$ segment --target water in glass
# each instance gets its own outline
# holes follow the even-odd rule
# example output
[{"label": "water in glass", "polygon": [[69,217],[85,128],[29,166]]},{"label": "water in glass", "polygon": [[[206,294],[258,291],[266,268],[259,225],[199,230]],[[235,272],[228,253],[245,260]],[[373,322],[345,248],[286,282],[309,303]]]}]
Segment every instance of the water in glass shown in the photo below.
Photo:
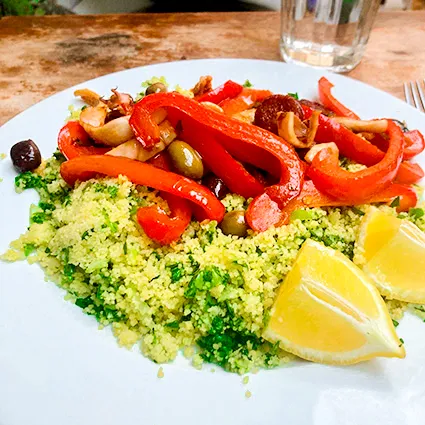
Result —
[{"label": "water in glass", "polygon": [[284,60],[329,69],[336,72],[345,72],[354,68],[360,61],[363,56],[373,22],[380,4],[380,0],[282,0],[281,19],[281,50]]}]

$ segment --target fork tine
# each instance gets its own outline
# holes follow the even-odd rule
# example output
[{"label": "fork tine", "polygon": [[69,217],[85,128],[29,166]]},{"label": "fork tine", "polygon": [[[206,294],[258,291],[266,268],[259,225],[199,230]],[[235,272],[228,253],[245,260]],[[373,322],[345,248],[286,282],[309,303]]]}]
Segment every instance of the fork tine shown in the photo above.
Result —
[{"label": "fork tine", "polygon": [[[420,81],[417,81],[416,83],[420,99],[421,99],[422,107],[423,110],[425,110],[425,96],[424,92],[422,88],[422,85]],[[425,80],[423,80],[424,85],[425,84]]]},{"label": "fork tine", "polygon": [[420,97],[419,92],[420,87],[418,83],[419,82],[411,82],[411,85],[412,93],[416,107],[423,112],[425,112],[425,109]]},{"label": "fork tine", "polygon": [[414,106],[415,106],[413,98],[412,99],[410,84],[406,82],[404,84],[404,92],[406,101],[409,105]]}]

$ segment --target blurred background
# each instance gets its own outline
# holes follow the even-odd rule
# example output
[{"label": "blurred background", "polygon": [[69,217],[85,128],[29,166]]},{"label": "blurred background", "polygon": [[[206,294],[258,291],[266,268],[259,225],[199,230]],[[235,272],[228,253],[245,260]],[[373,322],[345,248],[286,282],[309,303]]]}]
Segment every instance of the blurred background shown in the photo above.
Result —
[{"label": "blurred background", "polygon": [[[115,13],[158,12],[188,12],[211,11],[238,11],[261,10],[280,10],[280,0],[206,0],[197,2],[182,0],[175,1],[169,0],[0,0],[0,15],[34,15],[57,14],[92,14]],[[382,8],[389,9],[412,9],[416,10],[425,8],[425,0],[382,0]]]}]

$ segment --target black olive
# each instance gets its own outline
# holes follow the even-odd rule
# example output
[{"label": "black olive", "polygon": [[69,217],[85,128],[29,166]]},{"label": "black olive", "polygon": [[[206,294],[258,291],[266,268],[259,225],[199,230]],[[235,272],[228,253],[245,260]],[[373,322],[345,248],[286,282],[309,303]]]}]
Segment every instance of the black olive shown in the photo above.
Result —
[{"label": "black olive", "polygon": [[16,170],[20,173],[33,170],[40,166],[41,162],[41,155],[39,150],[36,144],[30,139],[21,141],[12,146],[10,153],[11,158],[14,166]]},{"label": "black olive", "polygon": [[213,174],[207,174],[202,180],[202,184],[211,190],[218,199],[223,199],[229,192],[228,188],[227,188],[222,179]]}]

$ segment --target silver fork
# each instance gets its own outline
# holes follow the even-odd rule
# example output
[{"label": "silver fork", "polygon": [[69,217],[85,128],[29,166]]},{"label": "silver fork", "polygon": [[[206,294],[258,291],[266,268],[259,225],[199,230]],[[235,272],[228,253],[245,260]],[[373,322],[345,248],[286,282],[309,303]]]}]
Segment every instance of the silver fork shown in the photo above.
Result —
[{"label": "silver fork", "polygon": [[412,106],[416,107],[418,109],[423,112],[425,112],[425,96],[423,86],[425,86],[425,78],[422,82],[418,80],[404,83],[404,91],[406,102]]}]

